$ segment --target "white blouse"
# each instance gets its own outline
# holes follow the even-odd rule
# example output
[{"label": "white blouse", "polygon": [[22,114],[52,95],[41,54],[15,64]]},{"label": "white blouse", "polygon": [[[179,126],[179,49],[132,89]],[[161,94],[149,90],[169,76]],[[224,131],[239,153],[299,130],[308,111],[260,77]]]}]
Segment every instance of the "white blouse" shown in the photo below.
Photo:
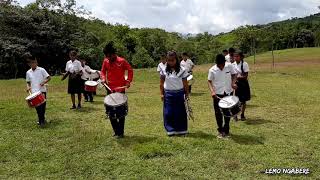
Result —
[{"label": "white blouse", "polygon": [[171,73],[170,74],[165,71],[165,69],[161,71],[160,72],[161,78],[165,79],[164,85],[164,89],[167,90],[180,90],[184,88],[183,83],[183,79],[186,79],[188,76],[189,75],[187,71],[182,67],[180,67],[180,70],[178,74],[174,71]]}]

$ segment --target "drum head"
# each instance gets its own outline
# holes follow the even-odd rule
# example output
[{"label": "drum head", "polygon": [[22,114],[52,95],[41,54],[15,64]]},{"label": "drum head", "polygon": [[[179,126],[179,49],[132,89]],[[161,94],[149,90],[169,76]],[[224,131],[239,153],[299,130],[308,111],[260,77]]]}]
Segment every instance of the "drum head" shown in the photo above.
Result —
[{"label": "drum head", "polygon": [[128,100],[128,98],[125,94],[121,93],[116,92],[118,93],[113,93],[105,97],[104,102],[105,105],[112,106],[119,106],[125,104]]},{"label": "drum head", "polygon": [[230,108],[234,106],[239,102],[239,98],[236,96],[229,96],[222,98],[219,102],[219,107],[222,108],[226,109]]},{"label": "drum head", "polygon": [[33,93],[26,98],[26,100],[29,100],[34,98],[40,94],[41,94],[41,91],[39,91],[34,93]]},{"label": "drum head", "polygon": [[86,80],[85,85],[90,86],[97,86],[99,84],[95,81],[87,81]]}]

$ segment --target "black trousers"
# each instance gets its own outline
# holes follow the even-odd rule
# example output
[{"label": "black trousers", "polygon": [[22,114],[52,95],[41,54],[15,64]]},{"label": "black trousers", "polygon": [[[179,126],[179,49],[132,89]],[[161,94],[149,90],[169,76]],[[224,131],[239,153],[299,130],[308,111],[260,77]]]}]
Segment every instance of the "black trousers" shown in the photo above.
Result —
[{"label": "black trousers", "polygon": [[[116,136],[119,136],[124,135],[125,118],[126,117],[121,117],[123,118],[116,118],[118,119],[110,118],[110,121],[114,132]],[[109,90],[108,89],[107,92],[108,95],[112,93]],[[124,91],[120,93],[125,93],[125,91]]]},{"label": "black trousers", "polygon": [[191,93],[192,87],[193,86],[189,85],[189,93]]},{"label": "black trousers", "polygon": [[[37,113],[39,122],[39,124],[44,124],[45,122],[45,114],[46,106],[46,102],[44,102],[44,103],[37,107],[36,108]],[[46,94],[44,91],[43,93],[46,99]]]},{"label": "black trousers", "polygon": [[[214,100],[214,107],[216,120],[218,128],[219,129],[217,129],[219,133],[226,133],[224,134],[228,135],[230,131],[230,117],[224,117],[220,110],[218,103],[219,103],[220,99],[216,98]],[[216,95],[221,98],[222,98],[228,95],[226,94],[222,95]]]},{"label": "black trousers", "polygon": [[94,93],[90,92],[84,90],[83,95],[84,93],[84,97],[86,101],[93,101],[93,94]]}]

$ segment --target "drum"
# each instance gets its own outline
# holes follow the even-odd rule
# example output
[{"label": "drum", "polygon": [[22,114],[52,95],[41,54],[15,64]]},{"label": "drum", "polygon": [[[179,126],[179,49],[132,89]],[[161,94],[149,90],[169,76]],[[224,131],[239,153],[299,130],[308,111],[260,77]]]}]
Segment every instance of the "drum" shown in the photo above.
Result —
[{"label": "drum", "polygon": [[86,81],[85,84],[85,89],[84,87],[85,91],[90,92],[96,92],[97,86],[98,86],[98,82],[94,81]]},{"label": "drum", "polygon": [[116,119],[124,117],[128,114],[128,98],[125,94],[116,92],[118,93],[113,93],[106,96],[104,100],[104,104],[106,111],[107,118],[108,117],[112,119]]},{"label": "drum", "polygon": [[228,96],[223,98],[219,101],[219,105],[218,103],[221,113],[226,117],[232,117],[238,115],[241,110],[241,104],[238,97],[236,96]]},{"label": "drum", "polygon": [[193,75],[189,75],[187,78],[188,84],[190,87],[194,82]]},{"label": "drum", "polygon": [[33,93],[26,98],[26,101],[30,108],[31,107],[37,107],[41,105],[45,102],[46,102],[45,96],[41,93],[43,92],[38,91],[38,92]]}]

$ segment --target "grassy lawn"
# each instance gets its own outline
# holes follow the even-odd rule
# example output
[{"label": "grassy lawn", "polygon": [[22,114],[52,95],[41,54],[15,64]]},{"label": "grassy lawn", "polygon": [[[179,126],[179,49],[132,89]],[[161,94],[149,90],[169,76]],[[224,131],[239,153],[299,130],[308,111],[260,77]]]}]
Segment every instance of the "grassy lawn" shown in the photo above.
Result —
[{"label": "grassy lawn", "polygon": [[[320,117],[320,90],[320,49],[311,48],[307,49],[276,51],[276,57],[288,66],[278,66],[271,71],[270,66],[265,64],[271,61],[267,54],[258,55],[255,70],[250,76],[253,97],[248,106],[246,122],[231,122],[231,128],[232,138],[228,140],[220,140],[216,138],[216,126],[211,99],[209,95],[206,82],[209,65],[198,66],[195,73],[196,81],[191,99],[195,117],[195,122],[189,121],[190,134],[186,137],[178,137],[170,138],[166,136],[163,126],[162,115],[162,105],[159,95],[159,78],[154,69],[135,71],[135,78],[132,88],[128,91],[129,103],[129,112],[126,123],[126,138],[119,140],[114,139],[110,122],[106,120],[103,105],[104,91],[100,90],[93,104],[83,103],[83,110],[69,110],[71,105],[70,98],[66,93],[66,82],[61,82],[58,77],[54,77],[49,86],[47,110],[47,119],[51,122],[44,130],[37,127],[35,110],[27,107],[24,98],[28,95],[24,92],[25,84],[24,79],[0,81],[0,179],[30,178],[44,178],[63,179],[68,178],[83,179],[87,178],[122,179],[265,179],[320,178],[320,145]],[[273,176],[260,173],[267,168],[309,168],[312,173],[306,176],[277,175]],[[303,66],[294,64],[299,60],[304,62]]]}]

